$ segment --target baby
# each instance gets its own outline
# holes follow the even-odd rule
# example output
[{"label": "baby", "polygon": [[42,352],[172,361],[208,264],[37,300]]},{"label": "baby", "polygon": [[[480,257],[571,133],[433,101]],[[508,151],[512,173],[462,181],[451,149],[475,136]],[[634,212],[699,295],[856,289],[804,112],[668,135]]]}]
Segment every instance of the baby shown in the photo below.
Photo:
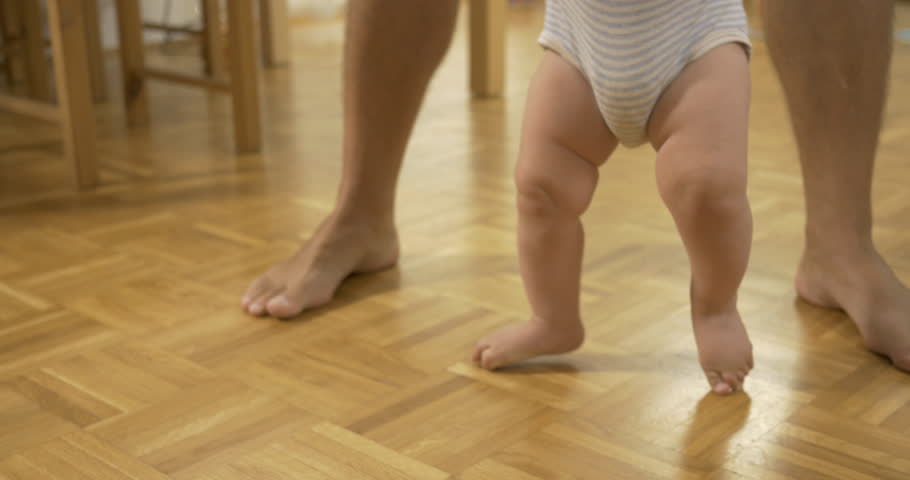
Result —
[{"label": "baby", "polygon": [[742,0],[547,0],[545,25],[539,41],[546,51],[529,89],[516,174],[520,268],[533,317],[526,323],[501,329],[478,343],[473,359],[486,369],[495,369],[540,355],[567,352],[581,347],[585,332],[580,318],[579,295],[584,236],[580,218],[590,204],[598,179],[598,170],[620,143],[631,148],[649,142],[656,151],[656,174],[659,191],[678,228],[691,265],[691,316],[701,365],[714,392],[725,395],[740,388],[753,365],[751,344],[737,308],[737,292],[748,262],[752,233],[752,215],[746,193],[747,161],[747,130],[750,90],[748,26]]}]

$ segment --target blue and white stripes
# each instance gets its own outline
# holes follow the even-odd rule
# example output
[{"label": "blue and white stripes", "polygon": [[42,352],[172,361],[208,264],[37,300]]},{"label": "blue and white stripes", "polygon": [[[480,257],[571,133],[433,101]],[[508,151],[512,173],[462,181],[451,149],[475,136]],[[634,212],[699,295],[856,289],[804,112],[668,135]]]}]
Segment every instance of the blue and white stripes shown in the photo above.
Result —
[{"label": "blue and white stripes", "polygon": [[647,122],[660,95],[686,65],[718,45],[733,42],[740,42],[749,49],[748,25],[742,0],[547,0],[545,24],[539,39],[541,45],[556,52],[572,63],[587,77],[607,124],[623,145],[636,146],[645,142]]}]

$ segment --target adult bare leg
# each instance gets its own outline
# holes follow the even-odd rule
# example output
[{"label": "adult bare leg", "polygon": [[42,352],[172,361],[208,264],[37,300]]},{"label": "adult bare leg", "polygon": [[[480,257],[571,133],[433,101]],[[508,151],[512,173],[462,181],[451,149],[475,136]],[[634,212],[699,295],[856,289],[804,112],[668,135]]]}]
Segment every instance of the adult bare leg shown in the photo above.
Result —
[{"label": "adult bare leg", "polygon": [[872,237],[871,183],[886,95],[886,85],[891,56],[894,5],[892,0],[857,2],[850,0],[813,1],[763,0],[763,9],[768,46],[786,95],[798,147],[804,180],[807,216],[805,249],[796,280],[797,291],[804,300],[815,304],[844,310],[856,324],[868,348],[891,359],[898,368],[910,371],[910,291],[902,284],[876,250]]},{"label": "adult bare leg", "polygon": [[348,10],[344,64],[344,129],[342,155],[343,169],[335,209],[293,256],[273,267],[250,285],[242,300],[243,309],[254,315],[270,315],[284,319],[330,301],[341,282],[352,273],[375,271],[395,265],[398,258],[398,242],[394,219],[394,202],[398,175],[409,137],[430,80],[445,54],[451,41],[457,14],[458,0],[352,0]]}]

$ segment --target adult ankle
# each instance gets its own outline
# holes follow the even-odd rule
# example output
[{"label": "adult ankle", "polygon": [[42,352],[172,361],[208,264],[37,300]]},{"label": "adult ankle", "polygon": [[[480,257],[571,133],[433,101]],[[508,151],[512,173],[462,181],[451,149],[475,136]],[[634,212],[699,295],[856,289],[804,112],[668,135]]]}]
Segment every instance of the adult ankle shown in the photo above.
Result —
[{"label": "adult ankle", "polygon": [[847,262],[867,262],[878,257],[877,251],[870,235],[841,233],[847,230],[840,230],[839,233],[826,235],[819,233],[807,232],[803,255],[804,261],[825,264]]},{"label": "adult ankle", "polygon": [[385,209],[363,202],[340,201],[330,215],[330,221],[339,226],[362,227],[378,231],[390,230],[395,228],[395,222],[393,209]]}]

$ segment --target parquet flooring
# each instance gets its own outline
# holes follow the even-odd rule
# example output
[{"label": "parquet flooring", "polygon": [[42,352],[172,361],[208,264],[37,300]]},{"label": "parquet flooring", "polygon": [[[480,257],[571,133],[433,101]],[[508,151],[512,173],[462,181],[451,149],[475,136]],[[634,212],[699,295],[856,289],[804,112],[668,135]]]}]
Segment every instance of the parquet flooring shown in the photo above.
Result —
[{"label": "parquet flooring", "polygon": [[[781,93],[757,31],[749,181],[756,228],[751,265],[740,297],[758,362],[744,392],[725,400],[706,393],[687,319],[687,259],[654,187],[652,154],[647,150],[621,150],[606,168],[587,222],[583,308],[590,337],[582,350],[494,374],[470,365],[470,348],[483,333],[527,315],[515,255],[512,173],[526,86],[540,53],[535,41],[543,13],[539,2],[515,5],[509,13],[507,94],[503,99],[472,101],[466,87],[465,11],[452,49],[435,78],[410,145],[400,184],[398,216],[404,255],[397,269],[350,280],[332,305],[287,322],[246,317],[237,306],[247,282],[271,263],[289,254],[331,208],[339,172],[341,23],[296,25],[292,67],[262,72],[265,149],[261,155],[233,155],[228,98],[173,85],[151,84],[151,122],[148,128],[127,129],[118,97],[98,108],[102,188],[86,195],[71,192],[56,127],[0,113],[0,479],[265,480],[316,479],[542,480],[547,479],[910,479],[910,379],[863,349],[855,328],[842,314],[809,306],[794,299],[792,278],[802,243],[802,189]],[[889,104],[875,181],[876,240],[900,277],[910,281],[910,43],[896,43]],[[198,69],[190,49],[175,48],[152,58]],[[899,4],[898,26],[910,28],[910,5]],[[107,67],[116,86],[116,58]]]}]

